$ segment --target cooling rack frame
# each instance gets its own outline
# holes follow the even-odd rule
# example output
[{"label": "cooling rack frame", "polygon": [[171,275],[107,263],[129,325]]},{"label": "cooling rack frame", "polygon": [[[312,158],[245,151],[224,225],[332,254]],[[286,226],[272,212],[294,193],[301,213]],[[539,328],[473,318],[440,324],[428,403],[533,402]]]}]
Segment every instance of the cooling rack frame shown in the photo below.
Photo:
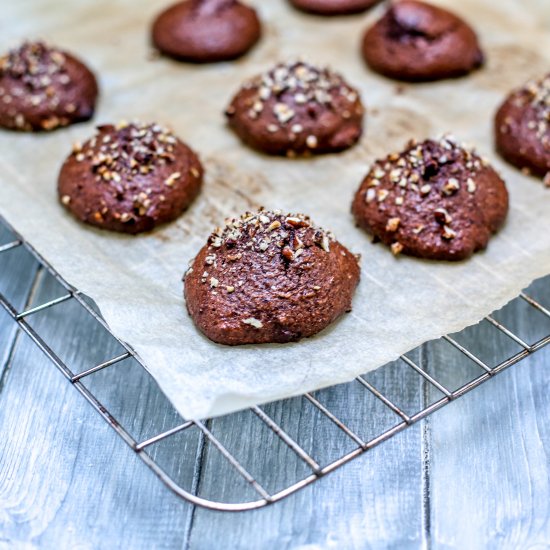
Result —
[{"label": "cooling rack frame", "polygon": [[[45,269],[61,286],[65,293],[59,297],[20,311],[0,292],[0,304],[22,332],[28,336],[121,438],[161,480],[172,491],[192,504],[212,510],[236,512],[257,509],[275,503],[309,485],[432,414],[446,405],[470,392],[496,375],[550,343],[550,334],[530,345],[490,315],[484,319],[520,347],[520,351],[491,367],[451,336],[444,336],[443,339],[481,369],[481,373],[453,391],[449,389],[435,377],[424,370],[406,355],[401,355],[400,360],[428,384],[439,391],[443,396],[410,416],[363,376],[356,377],[356,381],[365,391],[370,393],[395,415],[399,422],[388,429],[367,440],[363,439],[324,405],[311,393],[304,394],[304,398],[352,441],[357,446],[329,464],[322,467],[278,424],[259,405],[250,409],[307,467],[311,473],[298,481],[275,493],[269,493],[209,429],[207,420],[183,420],[179,425],[138,442],[83,383],[83,379],[132,357],[148,373],[147,367],[132,347],[115,336],[104,320],[79,291],[67,282],[1,215],[0,222],[13,236],[12,240],[0,246],[0,263],[3,255],[20,247],[25,248],[38,264],[37,275]],[[198,428],[202,438],[213,446],[258,495],[258,500],[234,503],[223,502],[206,499],[179,485],[146,451],[149,447],[192,427]],[[74,373],[27,320],[35,314],[54,307],[73,299],[122,346],[124,352],[79,373]],[[550,311],[523,291],[518,298],[550,319]]]}]

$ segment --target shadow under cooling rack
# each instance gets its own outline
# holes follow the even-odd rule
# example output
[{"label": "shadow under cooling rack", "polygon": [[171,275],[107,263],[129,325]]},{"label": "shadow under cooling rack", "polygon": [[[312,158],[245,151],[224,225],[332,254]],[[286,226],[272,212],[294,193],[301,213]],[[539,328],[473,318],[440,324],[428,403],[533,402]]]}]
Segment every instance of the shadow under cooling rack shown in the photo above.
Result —
[{"label": "shadow under cooling rack", "polygon": [[[539,280],[515,300],[474,327],[426,344],[382,368],[344,384],[211,420],[187,421],[180,416],[159,388],[131,347],[114,336],[98,313],[93,303],[70,285],[19,235],[0,217],[0,272],[9,275],[0,278],[0,304],[19,329],[28,335],[75,388],[170,489],[194,504],[215,510],[240,511],[258,508],[277,501],[312,483],[402,431],[536,351],[550,342],[550,312],[543,304],[550,303],[550,278]],[[31,290],[23,300],[17,297],[12,281],[26,281]],[[534,315],[537,322],[527,324],[518,321]],[[524,325],[531,327],[529,334],[522,334]],[[311,429],[303,430],[306,420]]]}]

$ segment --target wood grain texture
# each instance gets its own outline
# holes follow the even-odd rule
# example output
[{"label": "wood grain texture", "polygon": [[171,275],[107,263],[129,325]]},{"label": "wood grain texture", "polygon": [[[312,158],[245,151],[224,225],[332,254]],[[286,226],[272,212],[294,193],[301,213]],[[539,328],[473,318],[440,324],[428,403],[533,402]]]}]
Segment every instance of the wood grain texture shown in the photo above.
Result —
[{"label": "wood grain texture", "polygon": [[[196,509],[191,532],[190,548],[214,548],[224,539],[228,548],[390,548],[421,548],[425,542],[423,530],[422,427],[416,426],[305,490],[270,508],[236,516],[222,515],[204,510]],[[273,444],[274,437],[251,412],[219,419],[212,422],[212,431],[238,454],[248,468],[260,473],[259,479],[269,488],[276,474],[286,477],[285,483],[308,470],[281,445]],[[262,408],[276,421],[322,466],[353,446],[302,398],[273,404]],[[317,398],[335,414],[346,421],[361,437],[368,438],[374,430],[395,425],[399,419],[358,384],[354,383],[316,392]],[[368,379],[381,390],[401,394],[401,406],[411,410],[419,407],[422,397],[420,378],[406,369],[372,372]],[[223,461],[217,459],[209,466],[217,475],[205,471],[200,488],[208,494],[214,484],[224,479],[227,469]],[[239,431],[249,429],[247,436],[256,444],[240,452],[235,446]],[[274,449],[276,454],[266,453],[266,448]]]},{"label": "wood grain texture", "polygon": [[[491,548],[548,548],[550,541],[550,374],[548,350],[544,350],[502,374],[477,390],[471,397],[458,401],[429,419],[431,452],[430,473],[431,534],[434,548],[468,548],[473,550]],[[498,320],[528,343],[533,343],[550,332],[550,320],[537,313],[525,302],[515,301],[495,315]],[[496,362],[520,348],[485,322],[482,328],[462,335],[461,342],[489,361]],[[456,378],[464,374],[464,360],[432,348],[429,360],[434,365],[445,361]],[[528,292],[546,306],[550,305],[550,286],[546,279],[546,285],[536,282]]]},{"label": "wood grain texture", "polygon": [[[181,547],[191,510],[168,491],[107,426],[85,401],[27,338],[21,338],[12,356],[10,374],[0,395],[0,430],[5,436],[0,443],[0,541],[7,547],[80,548],[170,548]],[[54,309],[33,320],[37,331],[49,339],[54,349],[64,342],[67,362],[78,371],[94,356],[115,351],[113,344],[101,332],[83,332],[83,318],[75,314],[64,322]],[[138,386],[139,378],[118,377],[118,382],[125,384],[125,395],[134,400],[148,401],[147,385]],[[46,276],[38,285],[34,302],[39,303],[51,298],[58,290]],[[170,409],[159,407],[157,401],[156,414],[159,426],[170,425],[173,420]],[[189,466],[189,476],[193,475],[193,462]],[[114,385],[111,390],[116,393],[121,387]]]},{"label": "wood grain texture", "polygon": [[[31,290],[38,266],[34,260],[23,248],[19,247],[3,253],[0,259],[0,273],[7,274],[0,278],[0,292],[18,311],[23,309]],[[0,313],[0,381],[4,375],[4,371],[11,353],[16,334],[16,326],[10,322],[7,313],[1,308]],[[0,224],[0,245],[14,242],[15,236]]]}]

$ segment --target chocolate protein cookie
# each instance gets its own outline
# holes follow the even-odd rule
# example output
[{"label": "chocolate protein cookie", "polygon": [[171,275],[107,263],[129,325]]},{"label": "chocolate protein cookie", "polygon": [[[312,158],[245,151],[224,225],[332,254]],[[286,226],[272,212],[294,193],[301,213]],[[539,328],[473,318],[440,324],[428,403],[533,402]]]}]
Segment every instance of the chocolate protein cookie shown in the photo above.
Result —
[{"label": "chocolate protein cookie", "polygon": [[358,259],[328,233],[316,227],[306,215],[285,215],[281,212],[260,210],[256,213],[246,213],[238,219],[230,220],[224,228],[215,230],[192,264],[184,279],[187,308],[196,325],[209,338],[215,342],[230,345],[289,342],[312,336],[322,330],[351,308],[352,297],[360,277]]},{"label": "chocolate protein cookie", "polygon": [[364,110],[358,92],[353,88],[338,74],[327,68],[320,68],[301,61],[286,64],[280,63],[270,70],[246,83],[233,99],[226,111],[229,125],[244,142],[255,149],[269,154],[290,156],[329,153],[344,150],[355,144],[361,136]]},{"label": "chocolate protein cookie", "polygon": [[427,3],[414,0],[401,0],[392,4],[383,17],[368,30],[364,36],[362,47],[363,55],[368,65],[375,71],[391,78],[406,81],[429,81],[462,76],[478,68],[483,64],[484,58],[475,33],[469,25],[453,13]]},{"label": "chocolate protein cookie", "polygon": [[511,93],[497,112],[495,123],[496,145],[499,152],[510,163],[533,174],[543,177],[546,185],[550,186],[550,73],[541,79],[529,82],[523,87]]},{"label": "chocolate protein cookie", "polygon": [[160,14],[154,22],[152,29],[152,40],[155,47],[164,54],[179,60],[201,63],[215,62],[234,59],[243,55],[255,45],[261,36],[261,25],[255,10],[236,0],[186,0],[173,5]]},{"label": "chocolate protein cookie", "polygon": [[80,61],[68,53],[41,42],[24,42],[21,46],[10,51],[0,58],[0,126],[13,130],[28,131],[48,131],[77,122],[87,120],[92,117],[98,92],[98,87],[93,73]]},{"label": "chocolate protein cookie", "polygon": [[295,7],[305,12],[328,16],[333,15],[344,15],[360,13],[370,8],[382,0],[290,0]]},{"label": "chocolate protein cookie", "polygon": [[117,126],[109,125],[99,126],[95,136],[83,144],[76,143],[71,154],[62,166],[58,181],[58,192],[61,203],[79,220],[103,229],[133,234],[150,230],[161,224],[175,219],[186,209],[197,195],[202,183],[203,170],[197,155],[169,131],[156,124],[122,123]]},{"label": "chocolate protein cookie", "polygon": [[452,138],[446,137],[438,141],[430,140],[419,143],[411,141],[403,152],[390,154],[387,158],[375,162],[356,194],[352,206],[352,211],[357,224],[377,239],[390,246],[394,254],[402,253],[427,259],[446,260],[461,260],[486,247],[491,236],[502,226],[508,212],[508,194],[504,183],[495,170],[473,150],[456,143]]}]

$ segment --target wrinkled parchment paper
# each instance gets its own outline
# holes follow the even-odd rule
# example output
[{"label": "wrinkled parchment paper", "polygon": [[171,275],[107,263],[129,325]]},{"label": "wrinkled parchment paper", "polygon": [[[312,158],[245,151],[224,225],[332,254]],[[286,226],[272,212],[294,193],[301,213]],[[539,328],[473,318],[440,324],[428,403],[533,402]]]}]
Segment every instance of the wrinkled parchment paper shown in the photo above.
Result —
[{"label": "wrinkled parchment paper", "polygon": [[[101,0],[60,3],[53,0],[10,2],[3,9],[2,51],[26,38],[42,37],[82,56],[98,74],[102,92],[95,121],[43,136],[0,132],[0,211],[73,284],[95,300],[115,333],[136,348],[173,404],[187,418],[208,417],[349,380],[383,364],[427,340],[464,328],[509,301],[535,278],[550,273],[550,190],[501,162],[494,154],[491,129],[495,108],[510,89],[550,69],[550,11],[546,0],[439,0],[469,19],[479,31],[488,57],[488,67],[466,79],[423,85],[398,85],[368,72],[358,53],[361,31],[381,13],[382,5],[366,15],[332,19],[309,16],[293,11],[284,0],[255,1],[265,24],[264,40],[247,58],[231,64],[193,66],[151,57],[148,39],[149,23],[166,2],[145,0]],[[181,275],[210,233],[224,218],[261,206],[308,213],[356,253],[362,253],[362,281],[355,296],[353,312],[316,337],[298,344],[232,348],[212,344],[195,329],[183,305]],[[462,264],[432,263],[404,257],[396,258],[355,228],[349,211],[353,194],[374,158],[401,148],[410,137],[436,136],[449,131],[463,141],[471,142],[501,170],[510,188],[511,209],[507,224],[485,252]],[[135,238],[101,232],[78,224],[56,203],[56,175],[74,140],[86,140],[96,124],[124,119],[166,123],[199,152],[208,172],[203,194],[179,221],[152,234]],[[274,61],[299,56],[338,68],[361,92],[367,106],[366,133],[360,144],[347,153],[310,160],[269,159],[244,148],[224,126],[223,109],[244,78],[268,68]]]}]

